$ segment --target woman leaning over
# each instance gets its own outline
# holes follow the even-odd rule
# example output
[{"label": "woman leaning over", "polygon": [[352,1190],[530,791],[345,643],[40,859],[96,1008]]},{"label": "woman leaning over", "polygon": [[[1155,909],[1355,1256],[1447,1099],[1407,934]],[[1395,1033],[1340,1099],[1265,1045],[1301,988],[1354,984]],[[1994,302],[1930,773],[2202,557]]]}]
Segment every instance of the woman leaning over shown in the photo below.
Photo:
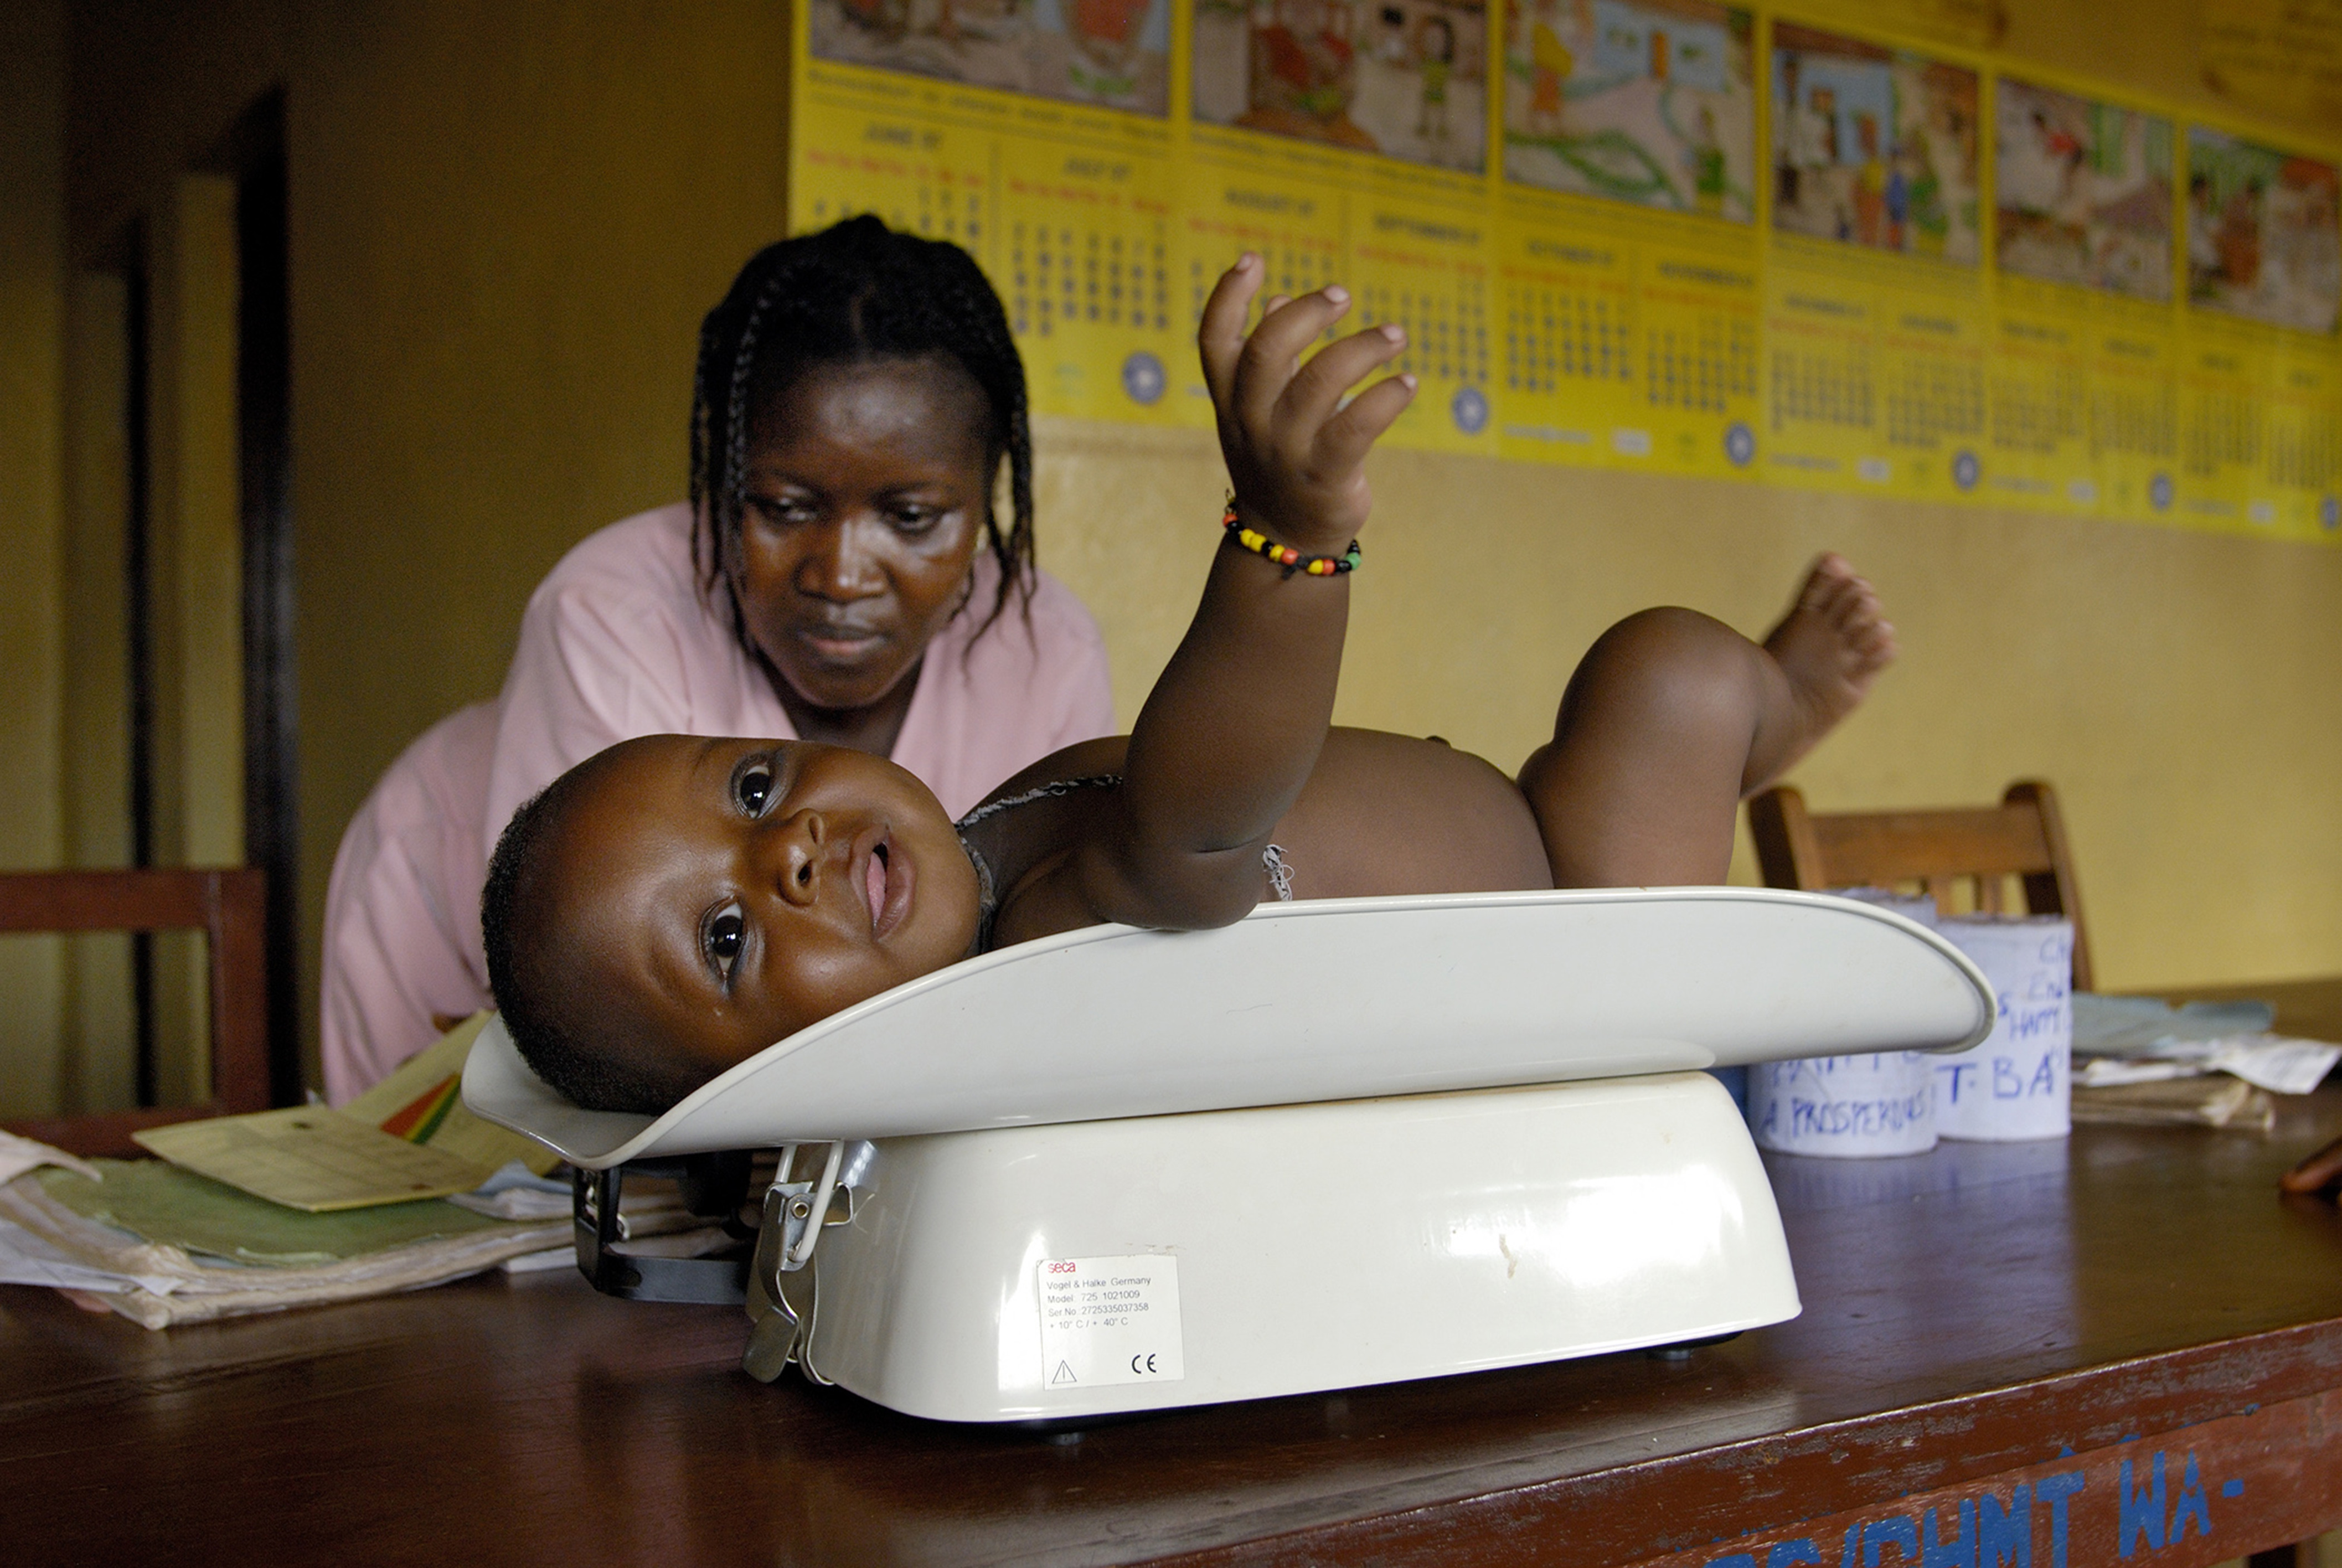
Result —
[{"label": "woman leaning over", "polygon": [[[344,834],[325,912],[321,1028],[328,1098],[345,1101],[488,1001],[477,909],[487,852],[515,808],[571,765],[619,740],[649,733],[799,736],[886,754],[918,776],[958,815],[993,784],[1051,751],[1114,728],[1105,655],[1096,624],[1072,593],[1034,565],[1031,455],[1023,370],[999,301],[965,251],[894,232],[866,216],[769,247],[750,262],[704,325],[694,394],[691,499],[611,524],[574,547],[531,596],[501,695],[437,724],[393,764]],[[1004,463],[1010,512],[1005,525],[993,503]]]}]

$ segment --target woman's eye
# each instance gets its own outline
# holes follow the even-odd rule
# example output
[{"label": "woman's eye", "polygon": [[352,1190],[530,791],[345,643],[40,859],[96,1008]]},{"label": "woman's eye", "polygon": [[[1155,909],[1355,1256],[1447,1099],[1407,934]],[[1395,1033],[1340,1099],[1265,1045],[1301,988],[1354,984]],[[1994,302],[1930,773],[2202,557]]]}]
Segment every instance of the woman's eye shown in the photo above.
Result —
[{"label": "woman's eye", "polygon": [[770,768],[759,765],[743,770],[736,781],[736,791],[740,806],[751,816],[760,815],[770,801],[773,790],[773,775]]},{"label": "woman's eye", "polygon": [[790,525],[809,520],[815,513],[811,504],[802,500],[765,496],[751,498],[748,504],[764,522],[776,526]]},{"label": "woman's eye", "polygon": [[939,512],[930,508],[916,506],[906,506],[896,508],[891,516],[892,524],[897,531],[909,534],[921,534],[930,531],[934,528],[940,515]]},{"label": "woman's eye", "polygon": [[743,945],[746,924],[740,908],[736,903],[726,905],[707,922],[704,940],[708,957],[719,974],[727,981]]}]

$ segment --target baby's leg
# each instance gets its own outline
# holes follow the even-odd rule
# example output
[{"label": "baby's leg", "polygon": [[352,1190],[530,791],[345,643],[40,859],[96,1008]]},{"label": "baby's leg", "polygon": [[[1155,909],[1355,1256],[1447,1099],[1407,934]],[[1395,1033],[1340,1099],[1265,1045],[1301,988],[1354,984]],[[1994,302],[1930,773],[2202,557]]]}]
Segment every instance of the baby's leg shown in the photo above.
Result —
[{"label": "baby's leg", "polygon": [[1518,781],[1539,824],[1557,887],[1714,884],[1726,876],[1738,802],[1777,777],[1855,706],[1894,653],[1893,638],[1868,585],[1834,554],[1817,563],[1791,611],[1760,646],[1709,617],[1675,607],[1644,611],[1610,628],[1583,659],[1562,698],[1554,740],[1527,759]]}]

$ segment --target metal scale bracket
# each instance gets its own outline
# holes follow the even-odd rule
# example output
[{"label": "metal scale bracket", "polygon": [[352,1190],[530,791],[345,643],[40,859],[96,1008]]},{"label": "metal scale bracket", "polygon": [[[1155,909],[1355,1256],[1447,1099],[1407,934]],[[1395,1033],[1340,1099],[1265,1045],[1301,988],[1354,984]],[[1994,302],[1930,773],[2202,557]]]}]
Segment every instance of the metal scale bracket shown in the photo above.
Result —
[{"label": "metal scale bracket", "polygon": [[[573,1170],[573,1215],[577,1267],[597,1292],[624,1299],[709,1304],[746,1303],[755,1233],[737,1219],[750,1184],[753,1152],[743,1150],[632,1161],[600,1171]],[[628,1174],[674,1180],[688,1213],[722,1223],[735,1243],[718,1253],[695,1258],[666,1258],[622,1252],[624,1231],[620,1203]]]},{"label": "metal scale bracket", "polygon": [[[745,1305],[754,1325],[743,1364],[753,1376],[770,1383],[794,1360],[806,1367],[806,1376],[826,1383],[805,1363],[816,1306],[811,1260],[823,1228],[852,1223],[855,1195],[838,1181],[845,1145],[831,1143],[817,1180],[789,1180],[796,1146],[783,1148],[776,1178],[765,1192],[758,1226],[752,1231],[737,1219],[750,1186],[754,1150],[633,1161],[599,1171],[575,1170],[573,1178],[573,1214],[579,1270],[600,1293],[629,1300]],[[620,1204],[628,1174],[674,1180],[687,1213],[722,1223],[736,1242],[718,1254],[696,1258],[664,1258],[625,1252]]]}]

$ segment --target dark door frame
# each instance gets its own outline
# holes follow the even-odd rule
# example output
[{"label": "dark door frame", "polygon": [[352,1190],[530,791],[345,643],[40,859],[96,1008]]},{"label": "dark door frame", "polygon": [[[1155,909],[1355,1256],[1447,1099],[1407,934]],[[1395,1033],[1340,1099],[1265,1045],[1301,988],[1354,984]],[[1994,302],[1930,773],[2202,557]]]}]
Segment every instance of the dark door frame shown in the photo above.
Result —
[{"label": "dark door frame", "polygon": [[299,904],[297,694],[295,650],[295,537],[291,501],[289,209],[285,92],[277,86],[252,102],[230,132],[214,165],[235,178],[239,294],[237,318],[237,412],[242,524],[244,769],[245,861],[264,873],[267,891],[266,986],[271,1098],[277,1105],[299,1103],[303,1090],[298,1039],[297,940]]}]

